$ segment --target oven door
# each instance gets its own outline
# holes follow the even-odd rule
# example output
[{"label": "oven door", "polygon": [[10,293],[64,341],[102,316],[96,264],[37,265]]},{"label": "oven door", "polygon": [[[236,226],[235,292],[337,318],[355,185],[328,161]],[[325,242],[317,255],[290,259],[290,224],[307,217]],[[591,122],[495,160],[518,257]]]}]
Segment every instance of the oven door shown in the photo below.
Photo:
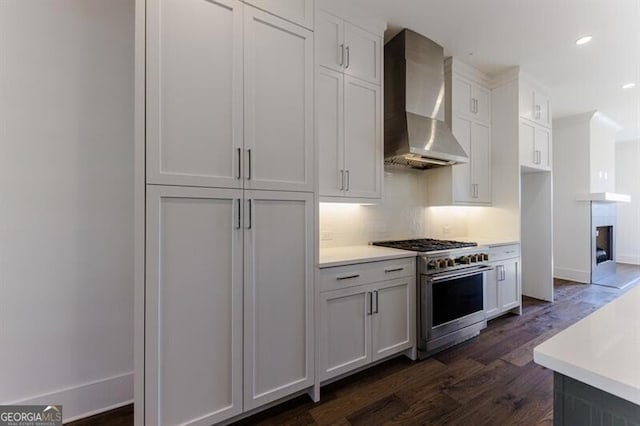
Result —
[{"label": "oven door", "polygon": [[427,341],[432,340],[485,320],[484,303],[485,273],[493,268],[489,266],[481,266],[476,268],[471,268],[460,271],[421,276],[421,328],[422,338]]}]

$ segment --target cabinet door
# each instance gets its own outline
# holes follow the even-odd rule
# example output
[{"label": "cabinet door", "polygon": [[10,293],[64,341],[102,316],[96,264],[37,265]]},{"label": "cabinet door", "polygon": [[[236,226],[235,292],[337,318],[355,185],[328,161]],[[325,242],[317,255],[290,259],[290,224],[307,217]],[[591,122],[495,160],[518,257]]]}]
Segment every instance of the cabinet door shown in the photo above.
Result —
[{"label": "cabinet door", "polygon": [[468,81],[453,73],[453,83],[452,100],[453,102],[452,107],[454,114],[459,113],[468,116],[473,116],[474,107],[472,97],[472,84]]},{"label": "cabinet door", "polygon": [[320,293],[320,321],[318,342],[320,347],[320,380],[325,380],[345,373],[368,364],[371,360],[371,335],[370,328],[371,302],[372,294],[369,286],[360,286],[346,289]]},{"label": "cabinet door", "polygon": [[517,259],[513,259],[504,262],[502,266],[503,273],[502,274],[502,278],[498,283],[500,297],[499,298],[501,311],[505,311],[521,305],[520,296],[520,290],[518,270],[519,264]]},{"label": "cabinet door", "polygon": [[318,64],[339,72],[343,71],[345,61],[344,30],[343,21],[339,18],[327,13],[323,11],[318,11],[318,15],[315,34],[318,59]]},{"label": "cabinet door", "polygon": [[534,107],[534,90],[529,86],[521,81],[519,89],[519,107],[520,117],[530,120],[535,120]]},{"label": "cabinet door", "polygon": [[469,157],[469,162],[458,164],[452,166],[453,180],[452,184],[454,201],[460,203],[464,203],[475,202],[472,175],[472,150],[471,146],[472,142],[472,128],[474,124],[470,119],[457,115],[454,118],[452,132]]},{"label": "cabinet door", "polygon": [[382,39],[381,38],[347,22],[344,22],[344,39],[345,49],[344,72],[349,75],[379,85],[381,84]]},{"label": "cabinet door", "polygon": [[147,186],[147,229],[145,319],[145,417],[148,424],[211,424],[220,422],[242,412],[242,314],[243,308],[242,279],[242,232],[238,222],[242,190]]},{"label": "cabinet door", "polygon": [[314,382],[312,317],[313,313],[313,283],[312,278],[314,237],[313,214],[313,194],[288,192],[258,191],[246,191],[245,195],[244,272],[244,392],[244,410],[249,410],[311,386]]},{"label": "cabinet door", "polygon": [[489,124],[491,120],[491,95],[490,91],[482,87],[473,84],[472,89],[472,98],[475,103],[474,114],[475,118],[483,122],[484,123]]},{"label": "cabinet door", "polygon": [[519,150],[520,164],[524,166],[537,168],[537,155],[535,146],[536,130],[535,125],[524,120],[520,120],[519,131]]},{"label": "cabinet door", "polygon": [[537,91],[534,94],[534,117],[537,122],[545,126],[550,127],[551,122],[550,103],[549,98],[541,92]]},{"label": "cabinet door", "polygon": [[548,129],[540,126],[536,126],[535,131],[535,141],[534,148],[536,152],[537,158],[537,167],[547,170],[551,168],[551,131]]},{"label": "cabinet door", "polygon": [[382,182],[382,151],[381,96],[380,87],[345,75],[344,88],[344,129],[345,189],[348,197],[380,198]]},{"label": "cabinet door", "polygon": [[312,177],[314,160],[313,137],[313,33],[298,26],[246,5],[244,28],[245,122],[245,156],[247,163],[245,174],[245,188],[300,191],[313,191]]},{"label": "cabinet door", "polygon": [[500,273],[499,269],[501,265],[493,263],[494,269],[491,270],[486,273],[484,309],[488,319],[494,317],[500,313],[500,309],[498,287],[498,277]]},{"label": "cabinet door", "polygon": [[491,203],[491,159],[490,136],[490,131],[489,127],[479,123],[474,122],[472,126],[471,154],[470,161],[472,169],[473,182],[476,186],[472,194],[474,203]]},{"label": "cabinet door", "polygon": [[313,0],[288,0],[284,1],[280,0],[244,0],[245,2],[289,21],[307,28],[313,30],[314,26],[314,4]]},{"label": "cabinet door", "polygon": [[235,0],[148,0],[147,5],[147,86],[146,90],[147,102],[146,146],[147,150],[147,182],[157,184],[241,188],[239,151],[243,146],[242,29],[242,4]]},{"label": "cabinet door", "polygon": [[374,361],[410,348],[414,345],[415,335],[415,303],[410,303],[414,300],[413,293],[415,289],[415,278],[406,278],[378,284],[373,292],[372,329],[372,360]]},{"label": "cabinet door", "polygon": [[321,196],[342,196],[345,182],[344,167],[344,117],[343,74],[320,67],[318,71],[317,112],[318,123],[319,181],[319,191]]}]

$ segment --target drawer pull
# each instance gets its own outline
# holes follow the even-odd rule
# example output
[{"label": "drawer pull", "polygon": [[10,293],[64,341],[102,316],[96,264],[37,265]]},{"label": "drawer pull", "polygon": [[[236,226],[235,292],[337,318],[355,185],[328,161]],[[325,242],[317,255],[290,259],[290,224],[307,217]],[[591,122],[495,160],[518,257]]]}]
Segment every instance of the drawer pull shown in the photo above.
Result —
[{"label": "drawer pull", "polygon": [[335,278],[340,281],[340,280],[344,280],[353,279],[360,277],[360,274],[356,274],[354,275],[339,277]]},{"label": "drawer pull", "polygon": [[386,269],[383,271],[386,273],[396,272],[401,271],[405,269],[402,267],[398,267],[400,268]]}]

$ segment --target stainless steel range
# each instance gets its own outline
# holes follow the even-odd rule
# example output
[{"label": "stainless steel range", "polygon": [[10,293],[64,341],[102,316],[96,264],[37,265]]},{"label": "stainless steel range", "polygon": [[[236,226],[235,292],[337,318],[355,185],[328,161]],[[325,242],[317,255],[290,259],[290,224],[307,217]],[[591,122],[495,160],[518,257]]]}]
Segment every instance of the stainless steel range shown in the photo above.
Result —
[{"label": "stainless steel range", "polygon": [[493,268],[488,264],[489,257],[487,248],[473,243],[427,239],[415,239],[411,240],[372,242],[376,245],[419,252],[417,271],[418,352],[420,360],[437,352],[475,336],[487,325],[484,310],[484,301],[486,273]]}]

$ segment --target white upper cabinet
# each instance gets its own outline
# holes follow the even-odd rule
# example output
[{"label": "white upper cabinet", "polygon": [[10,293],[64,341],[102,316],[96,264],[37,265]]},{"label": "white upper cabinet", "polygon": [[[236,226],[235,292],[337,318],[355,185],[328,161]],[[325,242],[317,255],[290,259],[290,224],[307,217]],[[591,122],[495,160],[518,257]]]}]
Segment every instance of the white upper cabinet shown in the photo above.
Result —
[{"label": "white upper cabinet", "polygon": [[314,19],[314,0],[244,0],[245,2],[289,21],[307,28],[313,31]]},{"label": "white upper cabinet", "polygon": [[552,169],[551,149],[552,139],[550,98],[545,94],[546,90],[527,76],[521,76],[518,82],[519,110],[520,119],[519,130],[519,149],[520,165],[530,171],[548,171]]},{"label": "white upper cabinet", "polygon": [[543,171],[551,170],[551,129],[542,126],[527,120],[521,118],[519,127],[520,153],[520,165],[528,169]]},{"label": "white upper cabinet", "polygon": [[318,11],[318,16],[316,24],[316,46],[318,61],[320,65],[338,72],[344,72],[344,21],[337,17],[323,11]]},{"label": "white upper cabinet", "polygon": [[245,10],[244,35],[244,83],[245,95],[244,134],[245,188],[252,189],[303,191],[312,191],[314,155],[313,142],[313,33],[274,16],[248,6]]},{"label": "white upper cabinet", "polygon": [[147,125],[147,183],[238,188],[242,187],[240,156],[243,148],[242,35],[242,4],[235,0],[149,0],[147,4]]},{"label": "white upper cabinet", "polygon": [[318,94],[317,99],[320,195],[330,197],[344,197],[373,199],[381,197],[382,179],[382,156],[381,91],[379,86],[321,67],[318,71]]},{"label": "white upper cabinet", "polygon": [[486,76],[453,58],[445,60],[445,87],[446,107],[445,112],[446,120],[456,138],[468,155],[469,161],[451,166],[431,169],[426,171],[427,178],[427,197],[429,205],[491,205],[492,200],[491,189],[492,172],[491,165],[491,92],[487,87]]},{"label": "white upper cabinet", "polygon": [[316,99],[317,105],[319,169],[319,186],[321,195],[330,196],[344,196],[344,190],[344,77],[342,73],[320,67],[318,71],[317,80],[318,87]]},{"label": "white upper cabinet", "polygon": [[382,61],[383,47],[382,37],[371,33],[342,19],[324,11],[318,11],[316,27],[318,42],[317,46],[319,64],[323,66],[375,84],[381,84]]},{"label": "white upper cabinet", "polygon": [[545,94],[545,91],[525,81],[521,81],[520,84],[519,106],[520,110],[520,117],[537,123],[546,127],[551,127],[551,106],[549,96]]},{"label": "white upper cabinet", "polygon": [[344,191],[348,197],[377,198],[381,197],[382,175],[382,156],[381,91],[379,86],[345,76],[344,87],[344,109],[345,113],[344,128]]},{"label": "white upper cabinet", "polygon": [[491,95],[489,89],[464,77],[454,74],[452,77],[452,99],[454,107],[459,115],[461,114],[490,125],[491,117]]},{"label": "white upper cabinet", "polygon": [[357,199],[381,199],[382,193],[383,148],[381,72],[382,37],[374,35],[324,11],[318,11],[316,26],[316,47],[319,66],[317,70],[317,91],[316,104],[319,162],[319,191],[321,196]]},{"label": "white upper cabinet", "polygon": [[314,44],[312,32],[285,20],[234,0],[148,0],[147,43],[147,182],[155,184],[300,191],[313,191],[314,161],[313,134],[313,72]]},{"label": "white upper cabinet", "polygon": [[376,84],[381,84],[382,44],[381,38],[345,21],[344,30],[344,46],[345,44],[344,72],[349,75]]}]

